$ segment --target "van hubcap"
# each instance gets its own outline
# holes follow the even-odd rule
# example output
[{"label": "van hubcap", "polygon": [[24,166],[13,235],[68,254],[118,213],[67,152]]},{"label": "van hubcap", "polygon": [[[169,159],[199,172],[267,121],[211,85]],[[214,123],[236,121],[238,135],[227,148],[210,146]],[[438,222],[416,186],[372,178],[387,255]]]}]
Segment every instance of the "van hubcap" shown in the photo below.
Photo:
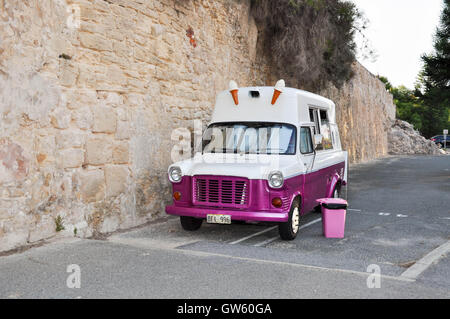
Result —
[{"label": "van hubcap", "polygon": [[296,233],[298,232],[299,224],[299,210],[297,206],[293,211],[292,216],[292,229],[294,233]]}]

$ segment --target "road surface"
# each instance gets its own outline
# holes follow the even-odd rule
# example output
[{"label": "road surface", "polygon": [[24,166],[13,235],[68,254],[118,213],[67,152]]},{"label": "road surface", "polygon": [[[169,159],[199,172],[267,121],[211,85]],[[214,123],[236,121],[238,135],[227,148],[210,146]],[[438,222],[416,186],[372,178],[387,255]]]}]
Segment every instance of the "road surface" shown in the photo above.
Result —
[{"label": "road surface", "polygon": [[[320,214],[311,213],[303,217],[298,238],[291,242],[283,242],[278,237],[276,228],[269,224],[254,224],[225,226],[204,224],[198,232],[186,232],[181,229],[178,218],[171,217],[132,231],[114,234],[105,240],[71,239],[60,240],[17,254],[0,257],[0,298],[450,298],[450,292],[450,160],[450,156],[416,156],[412,157],[390,157],[365,164],[353,165],[350,170],[347,194],[350,207],[347,213],[346,239],[327,239],[322,236]],[[80,273],[67,271],[70,264],[79,266]]]}]

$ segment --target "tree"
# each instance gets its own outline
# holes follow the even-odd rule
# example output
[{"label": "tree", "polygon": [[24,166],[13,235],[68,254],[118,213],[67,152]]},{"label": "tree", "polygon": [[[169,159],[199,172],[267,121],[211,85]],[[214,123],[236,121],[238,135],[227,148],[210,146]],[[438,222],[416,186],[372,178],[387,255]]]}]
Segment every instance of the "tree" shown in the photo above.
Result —
[{"label": "tree", "polygon": [[423,89],[423,96],[419,99],[427,106],[423,118],[423,124],[422,133],[427,137],[442,133],[443,128],[449,128],[450,124],[449,116],[450,114],[450,0],[444,0],[444,8],[441,17],[440,25],[436,32],[434,42],[434,53],[421,56],[424,63],[423,71],[420,75]]},{"label": "tree", "polygon": [[427,108],[421,98],[420,91],[416,90],[411,90],[403,86],[394,87],[387,78],[382,76],[377,77],[385,84],[386,88],[393,96],[395,104],[397,108],[396,115],[397,118],[408,122],[412,124],[416,130],[423,131],[424,127],[424,123],[423,119],[426,112]]},{"label": "tree", "polygon": [[[355,60],[356,46],[354,39],[355,34],[362,34],[367,24],[362,14],[352,2],[341,0],[251,0],[251,7],[252,14],[260,28],[265,49],[272,61],[277,77],[282,77],[299,86],[313,91],[318,91],[330,82],[337,87],[341,86],[353,76],[352,64]],[[368,51],[367,44],[364,48]]]}]

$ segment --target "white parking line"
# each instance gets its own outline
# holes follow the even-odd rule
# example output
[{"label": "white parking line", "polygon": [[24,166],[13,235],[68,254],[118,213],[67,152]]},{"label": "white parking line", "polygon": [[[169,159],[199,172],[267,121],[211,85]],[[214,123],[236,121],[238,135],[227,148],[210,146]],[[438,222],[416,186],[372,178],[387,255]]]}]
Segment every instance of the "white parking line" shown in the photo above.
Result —
[{"label": "white parking line", "polygon": [[279,236],[277,236],[272,238],[271,238],[262,242],[258,243],[253,246],[258,247],[264,246],[273,242],[279,239]]},{"label": "white parking line", "polygon": [[[380,216],[389,216],[394,215],[399,218],[406,218],[410,216],[408,215],[399,213],[383,212],[378,212],[377,214]],[[352,209],[348,208],[347,211],[362,213],[372,213],[366,211],[364,212],[360,209]]]},{"label": "white parking line", "polygon": [[259,235],[263,234],[272,230],[278,227],[279,226],[275,226],[253,234],[242,238],[237,240],[230,243],[232,245],[240,243],[246,240]]},{"label": "white parking line", "polygon": [[[271,238],[262,242],[255,244],[252,246],[258,247],[266,245],[275,241],[280,238],[278,237],[280,236],[276,236],[276,237]],[[319,218],[311,222],[306,224],[299,227],[299,230],[303,229],[318,222],[322,220],[323,219]]]},{"label": "white parking line", "polygon": [[401,278],[412,279],[414,280],[429,267],[435,262],[450,251],[450,240],[433,250],[422,258],[400,275]]},{"label": "white parking line", "polygon": [[[334,268],[329,268],[317,266],[293,263],[278,261],[236,256],[217,253],[186,249],[167,246],[168,247],[162,247],[160,243],[153,240],[138,238],[131,238],[115,237],[113,241],[110,237],[107,241],[98,242],[106,245],[109,243],[134,247],[141,249],[152,250],[168,250],[174,253],[194,256],[207,257],[215,256],[216,257],[250,262],[252,263],[269,264],[281,266],[287,266],[297,268],[302,268],[320,271],[324,271],[340,273],[345,273],[357,275],[364,277],[368,277],[370,273],[344,269]],[[408,278],[404,278],[380,274],[380,278],[406,282],[412,282],[415,281]]]}]

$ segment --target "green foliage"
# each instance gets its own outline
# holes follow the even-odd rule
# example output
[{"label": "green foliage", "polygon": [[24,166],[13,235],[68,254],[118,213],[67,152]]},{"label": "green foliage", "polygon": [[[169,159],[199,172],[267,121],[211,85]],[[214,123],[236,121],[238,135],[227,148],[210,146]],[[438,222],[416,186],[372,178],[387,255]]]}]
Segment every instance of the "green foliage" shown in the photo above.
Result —
[{"label": "green foliage", "polygon": [[64,225],[63,224],[63,218],[59,215],[54,219],[55,223],[56,228],[55,226],[56,233],[57,232],[59,232],[65,229]]},{"label": "green foliage", "polygon": [[396,116],[397,118],[408,122],[414,125],[415,129],[422,132],[424,127],[424,123],[423,119],[426,112],[426,107],[421,99],[419,92],[416,90],[414,91],[409,89],[404,86],[395,87],[391,84],[387,78],[382,76],[377,77],[385,84],[386,88],[393,96],[395,105],[397,106],[397,112]]},{"label": "green foliage", "polygon": [[271,57],[277,72],[277,76],[295,81],[298,86],[313,90],[319,90],[330,82],[339,87],[353,76],[351,65],[355,60],[356,46],[354,40],[354,34],[365,28],[365,24],[362,20],[362,16],[353,3],[339,0],[252,0],[252,13],[263,33],[265,46]]},{"label": "green foliage", "polygon": [[420,86],[423,90],[423,94],[421,100],[427,105],[427,109],[424,115],[424,125],[423,132],[426,137],[430,137],[437,134],[441,134],[443,129],[448,129],[450,126],[450,122],[449,118],[450,114],[450,0],[444,0],[444,8],[441,17],[441,22],[436,32],[434,43],[434,53],[429,55],[422,56],[424,67],[420,75]]}]

